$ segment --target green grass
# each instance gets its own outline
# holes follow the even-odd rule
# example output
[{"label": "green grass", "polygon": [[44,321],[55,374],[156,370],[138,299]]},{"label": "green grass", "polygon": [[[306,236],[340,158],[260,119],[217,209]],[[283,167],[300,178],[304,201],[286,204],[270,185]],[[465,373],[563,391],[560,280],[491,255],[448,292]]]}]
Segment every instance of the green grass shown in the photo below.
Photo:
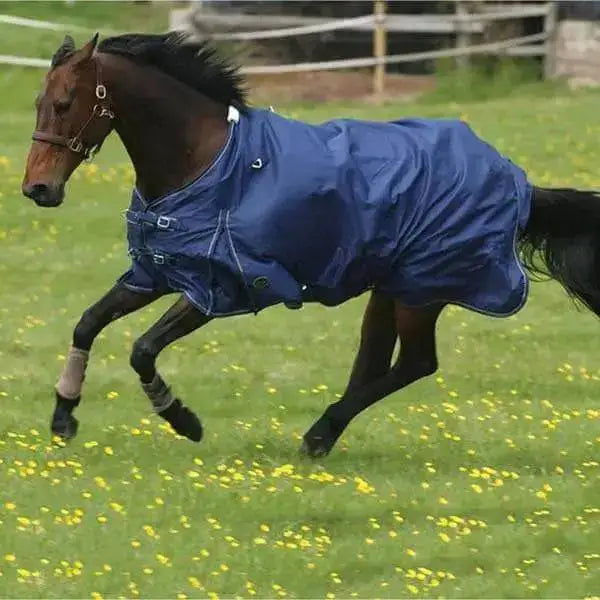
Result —
[{"label": "green grass", "polygon": [[436,104],[452,101],[466,103],[487,101],[491,99],[528,96],[535,98],[541,94],[552,95],[566,92],[564,82],[560,80],[541,81],[542,64],[533,59],[485,56],[473,56],[465,67],[457,68],[454,59],[444,59],[437,62],[435,88],[422,96],[420,102]]},{"label": "green grass", "polygon": [[[344,385],[355,352],[364,297],[333,310],[311,305],[296,313],[278,307],[253,316],[220,320],[166,350],[158,366],[175,391],[203,417],[207,435],[199,446],[176,437],[152,415],[127,361],[132,342],[168,307],[169,298],[114,324],[101,335],[93,351],[80,410],[80,436],[65,448],[51,447],[47,431],[55,382],[78,317],[127,266],[122,210],[127,206],[131,174],[117,139],[109,140],[95,165],[82,168],[72,182],[64,207],[42,211],[20,196],[20,180],[34,119],[31,102],[41,77],[40,71],[1,70],[0,121],[0,479],[0,595],[4,597],[173,597],[178,596],[335,597],[586,597],[600,592],[599,388],[600,384],[598,323],[592,315],[578,312],[553,283],[534,285],[526,308],[512,318],[495,321],[454,307],[445,311],[439,326],[439,373],[376,405],[352,424],[329,459],[314,463],[299,459],[296,451],[302,434]],[[340,115],[387,119],[408,115],[463,116],[485,138],[526,168],[535,184],[599,188],[598,93],[520,98],[476,104],[283,107],[283,111],[312,121]]]}]

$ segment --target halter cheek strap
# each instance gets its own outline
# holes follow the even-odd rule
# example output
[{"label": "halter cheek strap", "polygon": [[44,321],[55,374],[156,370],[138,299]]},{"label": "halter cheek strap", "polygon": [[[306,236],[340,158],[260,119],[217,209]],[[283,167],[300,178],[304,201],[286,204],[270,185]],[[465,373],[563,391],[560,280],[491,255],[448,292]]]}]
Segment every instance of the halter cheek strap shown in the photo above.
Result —
[{"label": "halter cheek strap", "polygon": [[84,159],[91,160],[96,153],[100,150],[103,140],[96,144],[89,145],[84,142],[82,137],[89,124],[96,118],[104,118],[115,119],[114,113],[104,101],[107,99],[107,92],[106,88],[100,81],[100,64],[96,62],[97,84],[95,90],[95,95],[99,102],[94,105],[92,112],[75,136],[69,137],[49,132],[36,130],[32,135],[32,140],[67,148],[71,151],[77,154],[82,154]]}]

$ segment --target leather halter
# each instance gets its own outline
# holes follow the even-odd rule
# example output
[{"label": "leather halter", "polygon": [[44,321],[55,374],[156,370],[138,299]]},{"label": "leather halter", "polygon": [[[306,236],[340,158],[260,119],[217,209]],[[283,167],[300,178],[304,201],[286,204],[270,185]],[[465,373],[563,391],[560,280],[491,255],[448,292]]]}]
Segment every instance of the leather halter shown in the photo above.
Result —
[{"label": "leather halter", "polygon": [[73,138],[49,132],[36,130],[32,135],[32,140],[42,142],[66,148],[77,154],[82,154],[84,160],[91,160],[100,149],[104,140],[98,143],[89,145],[84,142],[82,138],[84,132],[91,122],[96,118],[102,118],[107,117],[111,120],[115,118],[115,114],[109,107],[109,102],[104,102],[107,98],[107,92],[106,87],[100,82],[100,64],[96,61],[96,78],[97,84],[95,90],[96,98],[100,101],[93,108],[91,114]]}]

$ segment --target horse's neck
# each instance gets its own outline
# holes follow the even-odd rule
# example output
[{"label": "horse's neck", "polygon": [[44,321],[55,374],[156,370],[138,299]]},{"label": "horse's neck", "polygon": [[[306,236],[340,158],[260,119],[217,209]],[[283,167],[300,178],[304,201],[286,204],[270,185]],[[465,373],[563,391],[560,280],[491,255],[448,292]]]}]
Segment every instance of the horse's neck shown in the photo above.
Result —
[{"label": "horse's neck", "polygon": [[115,114],[115,129],[123,142],[136,170],[136,186],[145,198],[153,199],[179,188],[190,182],[209,166],[225,142],[227,137],[226,108],[216,103],[168,76],[148,67],[136,65],[127,59],[110,55],[102,55],[103,73]]}]

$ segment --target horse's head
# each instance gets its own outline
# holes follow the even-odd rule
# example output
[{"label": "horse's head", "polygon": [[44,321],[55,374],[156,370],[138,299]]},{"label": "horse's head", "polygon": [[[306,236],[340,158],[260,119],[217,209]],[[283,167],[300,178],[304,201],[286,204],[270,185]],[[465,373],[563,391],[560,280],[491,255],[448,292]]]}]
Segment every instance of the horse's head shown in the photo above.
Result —
[{"label": "horse's head", "polygon": [[33,134],[33,142],[28,156],[22,190],[24,195],[34,200],[39,206],[54,207],[61,204],[64,196],[64,186],[71,174],[84,159],[92,156],[98,149],[111,130],[113,117],[101,75],[100,62],[94,54],[98,38],[97,33],[83,48],[76,50],[73,39],[68,35],[53,57],[51,67],[45,78],[43,89],[36,99],[37,116],[36,130]]}]

